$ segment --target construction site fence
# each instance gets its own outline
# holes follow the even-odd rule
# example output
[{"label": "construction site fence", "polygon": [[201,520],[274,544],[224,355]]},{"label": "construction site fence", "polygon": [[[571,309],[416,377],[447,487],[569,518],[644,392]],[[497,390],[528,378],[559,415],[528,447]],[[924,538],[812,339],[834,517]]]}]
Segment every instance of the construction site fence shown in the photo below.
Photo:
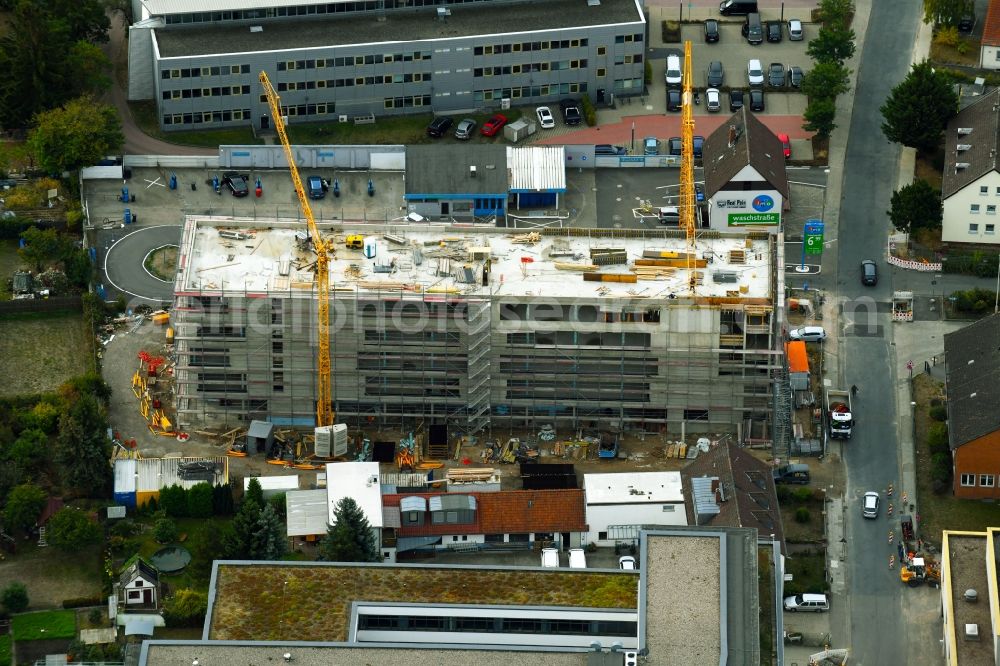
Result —
[{"label": "construction site fence", "polygon": [[23,299],[7,301],[0,301],[0,316],[27,313],[50,313],[70,311],[77,312],[82,311],[82,301],[79,295],[55,297],[44,299]]},{"label": "construction site fence", "polygon": [[[235,206],[218,206],[184,209],[184,215],[218,217],[230,219],[239,219],[250,223],[259,220],[270,225],[276,220],[299,222],[304,225],[306,221],[299,207],[290,205],[282,206],[258,203],[254,200],[255,204],[249,212],[242,207],[238,212]],[[332,224],[341,223],[353,225],[362,224],[406,224],[406,211],[396,207],[343,207],[332,210],[327,207],[313,209],[314,220],[319,224]]]}]

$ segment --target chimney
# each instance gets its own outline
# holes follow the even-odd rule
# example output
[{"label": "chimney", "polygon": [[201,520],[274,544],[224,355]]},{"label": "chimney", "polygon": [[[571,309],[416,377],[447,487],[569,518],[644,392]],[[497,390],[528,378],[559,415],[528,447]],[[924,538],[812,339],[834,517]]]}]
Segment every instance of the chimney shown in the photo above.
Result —
[{"label": "chimney", "polygon": [[476,178],[477,168],[474,164],[469,167],[469,174],[471,178]]},{"label": "chimney", "polygon": [[730,125],[728,135],[728,146],[731,147],[735,144],[737,138],[737,134],[736,129],[734,125]]}]

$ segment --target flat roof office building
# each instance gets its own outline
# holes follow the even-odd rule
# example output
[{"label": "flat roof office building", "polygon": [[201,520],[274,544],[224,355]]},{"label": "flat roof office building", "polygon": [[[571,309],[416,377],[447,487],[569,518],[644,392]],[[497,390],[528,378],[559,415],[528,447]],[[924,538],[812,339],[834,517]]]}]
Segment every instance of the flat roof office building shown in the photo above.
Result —
[{"label": "flat roof office building", "polygon": [[162,130],[251,125],[265,131],[273,125],[257,75],[266,70],[280,96],[290,122],[348,122],[359,116],[485,111],[520,105],[555,103],[565,97],[597,96],[599,90],[620,95],[642,94],[647,28],[638,0],[549,0],[527,4],[490,0],[464,3],[456,0],[311,3],[293,0],[254,3],[252,10],[225,0],[146,0],[135,8],[137,20],[129,33],[129,100],[155,99]]}]

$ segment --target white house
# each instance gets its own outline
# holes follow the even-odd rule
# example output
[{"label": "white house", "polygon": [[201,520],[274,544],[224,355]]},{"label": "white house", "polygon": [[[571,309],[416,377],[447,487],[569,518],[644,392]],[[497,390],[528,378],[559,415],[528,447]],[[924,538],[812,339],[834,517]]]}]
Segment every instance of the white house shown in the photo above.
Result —
[{"label": "white house", "polygon": [[980,68],[996,70],[1000,68],[1000,0],[989,0],[981,41]]},{"label": "white house", "polygon": [[687,526],[687,521],[680,471],[664,472],[608,473],[583,475],[586,506],[586,521],[589,527],[588,543],[594,543],[598,546],[613,546],[618,541],[631,541],[637,537],[640,528],[662,526]]},{"label": "white house", "polygon": [[780,229],[782,211],[790,209],[789,190],[782,145],[778,138],[744,106],[706,138],[703,149],[703,159],[705,179],[705,194],[709,209],[709,225],[712,229],[727,230],[746,227],[776,232]]},{"label": "white house", "polygon": [[959,112],[950,122],[946,131],[944,170],[942,181],[942,195],[943,211],[941,239],[945,242],[956,243],[997,244],[998,210],[1000,206],[1000,174],[998,150],[1000,146],[1000,90],[993,90]]},{"label": "white house", "polygon": [[349,497],[353,499],[364,513],[376,537],[376,543],[381,544],[381,530],[384,525],[379,466],[378,462],[339,462],[326,464],[327,490],[327,519],[330,526],[336,524],[335,510],[337,504],[342,498]]},{"label": "white house", "polygon": [[159,588],[158,573],[156,569],[136,555],[131,561],[127,563],[120,575],[119,582],[119,602],[122,610],[137,610],[141,611],[156,610],[159,597]]}]

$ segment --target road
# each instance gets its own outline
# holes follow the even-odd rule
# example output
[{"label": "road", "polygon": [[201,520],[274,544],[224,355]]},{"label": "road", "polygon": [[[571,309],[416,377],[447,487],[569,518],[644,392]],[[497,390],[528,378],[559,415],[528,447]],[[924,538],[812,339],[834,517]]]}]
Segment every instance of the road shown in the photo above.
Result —
[{"label": "road", "polygon": [[181,225],[160,225],[149,227],[117,229],[99,232],[99,258],[107,280],[106,287],[112,298],[119,293],[123,294],[131,307],[140,303],[159,305],[172,299],[173,284],[156,278],[145,269],[144,261],[149,252],[160,247],[179,244],[182,229]]},{"label": "road", "polygon": [[877,287],[862,287],[859,277],[859,261],[884,256],[888,222],[884,213],[896,184],[900,152],[896,145],[889,144],[882,133],[880,108],[890,88],[889,83],[901,81],[907,75],[920,17],[920,3],[873,3],[865,34],[847,146],[840,206],[837,252],[837,294],[842,305],[838,358],[845,386],[857,385],[861,388],[854,407],[859,426],[852,440],[843,447],[847,473],[846,516],[847,562],[847,588],[850,599],[850,640],[852,664],[866,666],[906,662],[906,647],[902,591],[897,570],[889,571],[888,561],[896,546],[888,543],[888,530],[898,522],[883,515],[877,520],[866,520],[861,517],[860,496],[868,490],[883,491],[890,482],[898,488],[899,458],[895,401],[896,376],[905,360],[895,358],[888,309],[893,288],[892,271],[880,260],[881,278]]}]

